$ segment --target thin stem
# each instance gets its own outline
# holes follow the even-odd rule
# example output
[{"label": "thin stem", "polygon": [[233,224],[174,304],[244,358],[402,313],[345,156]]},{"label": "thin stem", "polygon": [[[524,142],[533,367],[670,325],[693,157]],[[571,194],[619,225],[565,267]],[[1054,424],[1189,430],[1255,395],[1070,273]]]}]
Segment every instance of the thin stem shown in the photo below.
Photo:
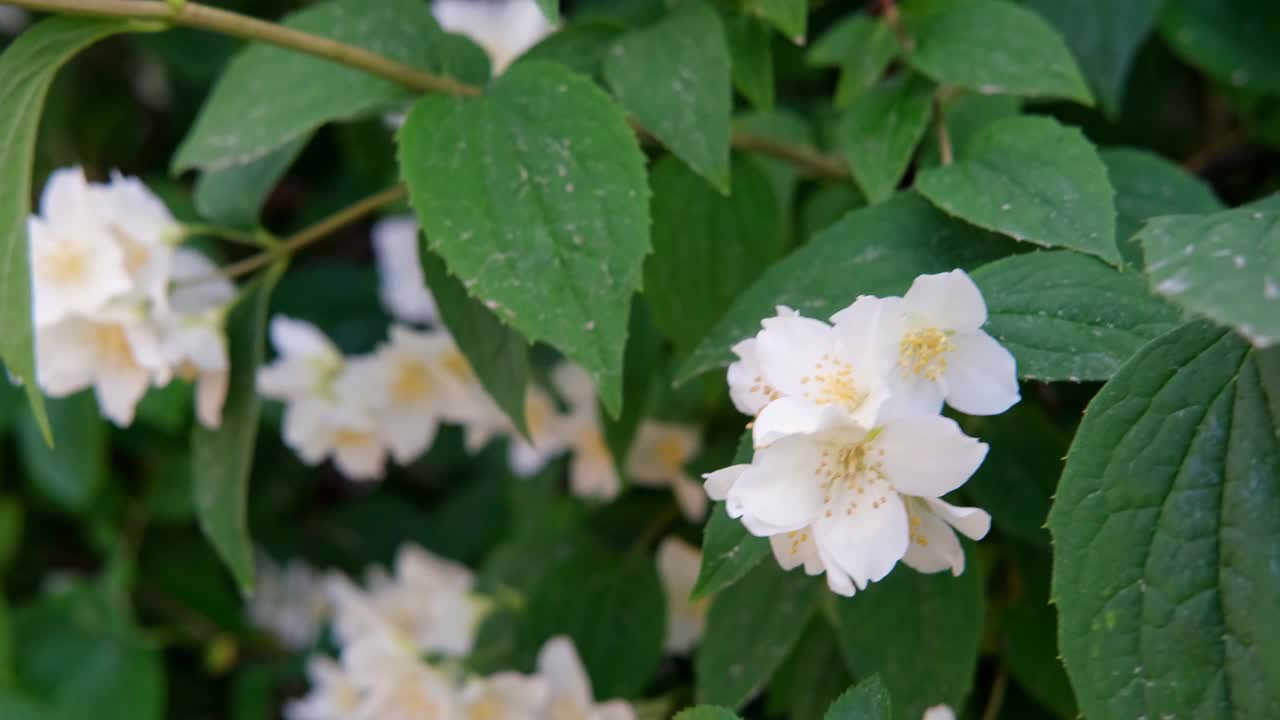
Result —
[{"label": "thin stem", "polygon": [[269,249],[275,247],[279,242],[266,231],[245,231],[232,228],[208,224],[194,224],[183,224],[183,239],[201,236],[213,237],[248,246]]},{"label": "thin stem", "polygon": [[980,720],[996,720],[999,716],[1003,705],[1009,682],[1009,677],[1005,668],[1000,666],[994,679],[991,690],[988,696],[987,704]]},{"label": "thin stem", "polygon": [[835,180],[847,180],[850,176],[849,171],[845,164],[839,160],[828,156],[811,147],[786,143],[770,137],[741,130],[735,129],[732,136],[732,145],[738,149],[767,155],[790,163],[809,175]]},{"label": "thin stem", "polygon": [[934,124],[939,150],[940,161],[943,166],[951,165],[954,161],[953,145],[949,129],[946,120],[946,104],[951,96],[951,92],[943,86],[939,86],[936,91],[932,100],[934,113]]},{"label": "thin stem", "polygon": [[481,93],[480,89],[446,76],[431,74],[356,46],[244,15],[192,2],[174,3],[157,0],[6,0],[6,3],[34,10],[82,15],[154,20],[176,25],[207,30],[247,40],[262,42],[328,59],[391,80],[415,91],[473,96]]},{"label": "thin stem", "polygon": [[881,15],[892,30],[899,45],[904,52],[910,53],[914,51],[914,41],[903,24],[900,12],[894,0],[880,0],[879,4]]},{"label": "thin stem", "polygon": [[281,244],[274,248],[224,267],[221,274],[230,281],[271,264],[282,257],[289,256],[322,239],[337,230],[368,215],[384,206],[403,199],[408,195],[405,185],[397,185],[367,197],[286,238]]}]

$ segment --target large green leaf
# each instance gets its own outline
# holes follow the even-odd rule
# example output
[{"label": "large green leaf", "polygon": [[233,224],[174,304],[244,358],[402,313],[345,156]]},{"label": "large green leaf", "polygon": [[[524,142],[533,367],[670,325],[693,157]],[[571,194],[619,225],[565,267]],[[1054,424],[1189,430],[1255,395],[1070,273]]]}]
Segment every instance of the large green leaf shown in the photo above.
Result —
[{"label": "large green leaf", "polygon": [[802,44],[805,38],[807,22],[808,0],[741,0],[745,8],[750,12],[755,14],[768,21],[795,43]]},{"label": "large green leaf", "polygon": [[956,163],[922,172],[915,186],[939,208],[976,225],[1022,240],[1049,247],[1063,247],[1095,255],[1117,266],[1122,261],[1115,240],[1114,191],[1095,147],[1077,129],[1065,127],[1049,117],[1025,117],[1001,119],[987,126],[958,153]]},{"label": "large green leaf", "polygon": [[854,211],[771,268],[741,296],[684,363],[677,377],[682,382],[713,368],[729,364],[734,357],[729,348],[739,341],[758,333],[761,319],[775,314],[775,305],[789,305],[809,317],[825,318],[850,304],[861,294],[893,295],[903,293],[918,274],[942,272],[957,268],[970,268],[1010,253],[1013,243],[947,217],[912,193],[903,193],[875,206]]},{"label": "large green leaf", "polygon": [[194,203],[201,216],[212,221],[235,227],[256,227],[262,207],[268,195],[311,138],[311,132],[300,136],[250,162],[201,173],[194,186]]},{"label": "large green leaf", "polygon": [[733,712],[725,708],[707,705],[702,705],[686,709],[682,711],[675,716],[674,720],[739,720],[739,717]]},{"label": "large green leaf", "polygon": [[808,720],[819,717],[854,682],[844,665],[831,625],[821,613],[817,613],[808,625],[790,656],[769,683],[767,709],[771,715],[784,715],[791,720]]},{"label": "large green leaf", "polygon": [[1010,603],[999,612],[1000,639],[998,647],[1003,662],[1009,673],[1025,691],[1051,710],[1062,720],[1073,720],[1079,716],[1077,703],[1060,656],[1056,633],[1058,625],[1057,611],[1050,603],[1050,580],[1052,561],[1047,545],[1036,548],[1015,544],[1009,547],[1015,581],[1009,583],[1012,589]]},{"label": "large green leaf", "polygon": [[1157,218],[1149,222],[1137,236],[1144,250],[1146,271],[1156,292],[1190,311],[1234,328],[1258,347],[1266,347],[1280,341],[1280,211],[1243,208],[1206,215],[1182,215]]},{"label": "large green leaf", "polygon": [[659,161],[651,171],[653,234],[654,253],[645,262],[645,296],[655,326],[674,342],[678,351],[688,352],[702,339],[738,295],[784,253],[778,209],[769,179],[752,159],[738,156],[733,163],[733,195],[723,198],[676,159],[668,157]]},{"label": "large green leaf", "polygon": [[695,690],[698,701],[740,708],[766,685],[800,638],[800,631],[814,614],[819,600],[826,588],[820,578],[808,576],[800,571],[784,572],[772,561],[757,567],[736,584],[722,591],[712,601],[702,642],[695,659]]},{"label": "large green leaf", "polygon": [[838,108],[843,108],[875,85],[898,52],[897,40],[888,24],[863,12],[855,12],[836,23],[813,44],[806,56],[806,61],[812,66],[841,68],[833,103]]},{"label": "large green leaf", "polygon": [[227,328],[231,371],[220,429],[210,430],[197,423],[192,432],[191,463],[195,501],[200,527],[246,595],[253,590],[253,548],[247,521],[247,507],[250,477],[262,403],[256,391],[256,374],[264,355],[267,313],[271,293],[284,267],[278,264],[247,287],[228,317]]},{"label": "large green leaf", "polygon": [[489,310],[469,295],[461,282],[450,274],[439,257],[423,248],[420,254],[426,282],[435,300],[442,320],[488,393],[522,434],[528,435],[525,403],[530,371],[529,364],[529,345],[521,335],[507,327]]},{"label": "large green leaf", "polygon": [[661,660],[666,600],[652,557],[642,553],[619,554],[588,543],[581,543],[577,552],[552,566],[530,596],[522,636],[523,644],[531,650],[553,635],[566,634],[571,637],[590,676],[595,694],[599,698],[636,696],[644,689]]},{"label": "large green leaf", "polygon": [[1280,27],[1280,6],[1270,0],[1171,0],[1161,18],[1160,27],[1163,36],[1177,54],[1227,85],[1280,95],[1280,60],[1276,56],[1274,43],[1276,28]]},{"label": "large green leaf", "polygon": [[1105,380],[1146,343],[1180,324],[1181,315],[1175,308],[1152,295],[1141,276],[1120,271],[1092,257],[1069,251],[1031,252],[1002,259],[973,271],[973,277],[987,301],[989,319],[984,329],[1014,353],[1020,377],[1052,381]]},{"label": "large green leaf", "polygon": [[847,691],[835,701],[824,716],[824,720],[888,720],[891,716],[891,705],[889,692],[878,675],[872,675]]},{"label": "large green leaf", "polygon": [[0,54],[0,105],[6,109],[0,113],[0,356],[9,374],[25,381],[26,392],[45,439],[51,439],[43,399],[36,385],[32,320],[30,265],[27,231],[28,218],[31,213],[31,178],[39,120],[49,88],[57,71],[79,51],[100,39],[127,29],[126,24],[71,17],[54,17],[42,22],[25,32]]},{"label": "large green leaf", "polygon": [[734,87],[758,109],[767,112],[773,108],[775,95],[775,79],[771,32],[760,19],[743,13],[732,13],[723,18],[725,31],[732,62],[732,76]]},{"label": "large green leaf", "polygon": [[877,203],[887,199],[894,191],[905,172],[929,123],[933,85],[919,76],[905,75],[890,79],[872,89],[862,97],[845,113],[840,128],[843,149],[854,179],[870,202]]},{"label": "large green leaf", "polygon": [[730,164],[731,66],[729,49],[720,17],[701,0],[688,0],[654,25],[634,30],[624,35],[614,43],[604,62],[604,75],[617,100],[645,128],[720,191],[727,194],[730,186]]},{"label": "large green leaf", "polygon": [[621,398],[621,367],[632,294],[640,287],[642,260],[650,250],[648,196],[643,157],[621,111],[590,81],[552,63],[525,61],[508,70],[482,98],[425,97],[414,106],[399,136],[400,169],[432,251],[438,252],[471,293],[529,339],[548,341],[592,373],[608,411],[617,414]]},{"label": "large green leaf", "polygon": [[1258,351],[1225,330],[1198,321],[1160,337],[1127,363],[1091,402],[1073,444],[1049,523],[1054,539],[1053,599],[1060,612],[1060,646],[1084,716],[1097,720],[1143,717],[1268,718],[1280,707],[1280,636],[1274,626],[1280,589],[1280,403],[1280,355]]},{"label": "large green leaf", "polygon": [[1092,104],[1090,92],[1062,37],[1034,12],[1015,4],[998,0],[964,0],[945,5],[939,12],[908,15],[908,28],[916,47],[905,58],[913,67],[942,84],[955,86],[986,94],[1004,94],[1031,97],[1057,98]]},{"label": "large green leaf", "polygon": [[89,390],[67,398],[51,399],[47,402],[49,424],[59,444],[58,449],[48,446],[33,415],[25,413],[18,427],[19,452],[28,477],[40,492],[66,510],[77,513],[85,513],[91,510],[108,481],[109,463],[109,433],[106,421],[102,418],[94,393]]},{"label": "large green leaf", "polygon": [[1126,82],[1135,56],[1151,29],[1165,0],[1127,0],[1118,3],[1113,0],[1028,0],[1027,4],[1048,20],[1062,35],[1078,61],[1093,91],[1107,112],[1114,117],[1120,113]]},{"label": "large green leaf", "polygon": [[1208,213],[1223,209],[1223,205],[1208,185],[1176,164],[1149,151],[1132,148],[1104,148],[1100,154],[1107,168],[1108,174],[1116,193],[1117,237],[1121,253],[1127,264],[1140,269],[1142,265],[1142,249],[1134,237],[1146,220],[1162,215]]},{"label": "large green leaf", "polygon": [[891,717],[897,720],[918,720],[927,707],[941,703],[961,708],[973,685],[985,608],[981,572],[972,553],[968,553],[968,568],[957,578],[948,573],[924,575],[902,565],[852,598],[834,600],[838,632],[846,663],[856,678],[879,674],[894,701]]},{"label": "large green leaf", "polygon": [[[175,171],[197,168],[211,170],[249,163],[327,123],[359,117],[409,101],[411,92],[391,81],[336,62],[264,44],[252,44],[234,56],[208,96],[194,124],[173,157]],[[445,34],[434,21],[428,8],[415,0],[331,0],[292,14],[282,21],[288,27],[355,45],[422,70],[451,74],[468,81],[481,82],[487,75],[487,62],[482,51],[459,36]]]}]

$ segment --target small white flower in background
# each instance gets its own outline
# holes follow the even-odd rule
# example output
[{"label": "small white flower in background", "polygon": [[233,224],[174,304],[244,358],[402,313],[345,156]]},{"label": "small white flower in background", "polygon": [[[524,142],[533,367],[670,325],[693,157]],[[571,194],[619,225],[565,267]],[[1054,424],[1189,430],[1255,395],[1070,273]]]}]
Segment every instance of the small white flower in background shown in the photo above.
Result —
[{"label": "small white flower in background", "polygon": [[329,590],[334,609],[334,630],[341,643],[348,645],[372,634],[389,634],[421,653],[431,653],[455,657],[467,655],[473,646],[476,631],[485,611],[485,603],[473,594],[474,577],[468,568],[435,556],[419,547],[406,545],[398,552],[394,577],[380,570],[371,571],[366,590],[359,588],[346,578],[336,577],[330,581]]},{"label": "small white flower in background", "polygon": [[346,720],[355,716],[362,698],[361,691],[338,663],[328,657],[319,656],[309,659],[307,666],[307,673],[311,686],[305,697],[289,702],[284,709],[284,720]]},{"label": "small white flower in background", "polygon": [[526,391],[525,413],[526,425],[531,438],[530,442],[511,429],[509,459],[513,472],[520,477],[529,477],[541,471],[552,458],[565,450],[566,444],[562,428],[563,422],[549,393],[536,385],[530,384]]},{"label": "small white flower in background", "polygon": [[878,341],[893,368],[886,377],[893,398],[888,413],[937,413],[943,402],[968,415],[990,415],[1002,413],[1019,400],[1015,361],[1011,353],[980,328],[987,320],[986,305],[979,289],[963,270],[918,277],[903,298],[859,298],[851,307],[833,316],[836,329],[858,333],[866,315],[879,314]]},{"label": "small white flower in background", "polygon": [[645,420],[640,425],[627,455],[626,472],[637,485],[656,487],[670,485],[684,514],[692,521],[699,521],[706,515],[707,498],[700,484],[684,470],[684,466],[702,450],[699,430],[687,425]]},{"label": "small white flower in background", "polygon": [[659,545],[656,559],[657,567],[667,599],[667,628],[665,640],[665,650],[675,654],[686,654],[699,642],[703,634],[710,597],[691,602],[689,597],[696,583],[701,564],[701,553],[699,549],[674,536],[667,536]]},{"label": "small white flower in background", "polygon": [[956,720],[956,715],[950,706],[943,704],[927,708],[922,717],[922,720]]},{"label": "small white flower in background", "polygon": [[545,16],[535,0],[432,0],[432,11],[437,21],[446,31],[467,36],[489,54],[493,75],[500,75],[513,61],[556,29]]},{"label": "small white flower in background", "polygon": [[403,322],[430,326],[439,322],[437,306],[425,283],[419,252],[419,228],[415,218],[406,215],[382,219],[371,229],[380,283],[380,298],[385,308],[397,319]]},{"label": "small white flower in background", "polygon": [[539,653],[537,662],[538,674],[547,683],[549,690],[548,706],[543,716],[552,720],[635,720],[637,714],[630,704],[619,699],[599,704],[595,702],[590,680],[571,640],[564,636],[557,636],[546,641]]},{"label": "small white flower in background", "polygon": [[306,563],[299,560],[292,560],[282,566],[277,564],[267,556],[259,554],[256,566],[257,585],[249,603],[249,617],[255,626],[269,631],[280,640],[285,647],[295,650],[301,650],[312,646],[331,613],[324,578]]},{"label": "small white flower in background", "polygon": [[6,5],[0,5],[0,35],[4,35],[15,36],[22,32],[30,22],[30,16],[24,9]]},{"label": "small white flower in background", "polygon": [[562,429],[564,441],[572,453],[569,472],[569,487],[575,495],[602,500],[610,500],[617,496],[622,486],[613,456],[606,443],[603,424],[600,414],[595,385],[586,371],[575,363],[563,362],[552,370],[552,384],[569,405]]},{"label": "small white flower in background", "polygon": [[355,720],[421,720],[425,718],[458,718],[460,699],[458,690],[451,678],[424,662],[410,648],[395,642],[392,638],[377,633],[363,637],[343,647],[342,662],[348,676],[363,693],[358,709],[350,716]]},{"label": "small white flower in background", "polygon": [[192,249],[180,248],[173,255],[173,275],[174,288],[168,299],[168,307],[157,314],[156,321],[161,339],[161,351],[167,365],[179,376],[196,384],[196,416],[202,424],[211,429],[219,428],[228,388],[230,367],[224,326],[227,310],[235,295],[235,287],[217,272],[217,266],[200,253]]},{"label": "small white flower in background", "polygon": [[527,676],[513,672],[504,672],[483,678],[474,678],[467,681],[460,692],[464,718],[471,720],[526,720],[539,717],[541,709],[547,704],[549,689],[546,682],[540,678]]},{"label": "small white flower in background", "polygon": [[358,401],[330,398],[310,398],[291,401],[286,404],[283,422],[283,434],[286,445],[292,448],[307,465],[315,466],[330,458],[345,477],[358,481],[375,481],[383,478],[387,458],[390,452],[389,444],[371,413]]},{"label": "small white flower in background", "polygon": [[332,385],[343,365],[344,359],[337,347],[317,328],[309,323],[282,316],[274,316],[269,327],[269,337],[278,356],[272,363],[260,369],[257,376],[258,391],[266,397],[286,401],[332,395]]}]

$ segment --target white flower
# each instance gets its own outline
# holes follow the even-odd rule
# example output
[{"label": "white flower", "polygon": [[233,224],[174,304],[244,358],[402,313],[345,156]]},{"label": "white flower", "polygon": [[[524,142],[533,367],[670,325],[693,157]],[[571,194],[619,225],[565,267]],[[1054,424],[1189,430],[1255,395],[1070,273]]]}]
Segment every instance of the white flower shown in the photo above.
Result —
[{"label": "white flower", "polygon": [[[820,562],[832,590],[847,596],[886,576],[914,543],[925,547],[938,541],[938,528],[924,525],[926,508],[943,521],[967,519],[982,511],[946,510],[929,503],[962,485],[983,461],[988,446],[964,435],[953,420],[937,416],[898,417],[870,429],[850,421],[841,407],[819,406],[799,398],[783,398],[768,405],[754,424],[757,449],[751,464],[735,466],[707,475],[706,489],[713,499],[726,499],[726,509],[755,535],[769,537],[781,564],[788,568],[803,564],[812,572]],[[938,560],[931,550],[912,559],[924,567]],[[978,529],[963,521],[961,530]]]},{"label": "white flower", "polygon": [[432,11],[439,24],[447,31],[467,36],[483,49],[489,56],[494,75],[499,75],[518,57],[556,29],[548,21],[535,0],[497,0],[490,2],[476,2],[472,0],[433,0]]},{"label": "white flower", "polygon": [[470,720],[527,720],[538,717],[549,696],[549,689],[546,682],[540,678],[527,676],[513,672],[502,672],[485,678],[469,680],[463,688],[461,694],[464,717]]},{"label": "white flower", "polygon": [[330,593],[335,609],[334,631],[345,646],[376,632],[389,633],[420,652],[459,657],[471,651],[478,625],[483,616],[484,605],[472,592],[475,578],[467,568],[435,556],[419,547],[406,545],[398,552],[394,577],[376,571],[370,575],[366,592],[342,577],[331,580]]},{"label": "white flower", "polygon": [[927,708],[921,720],[956,720],[956,715],[949,705],[941,704]]},{"label": "white flower", "polygon": [[640,425],[627,455],[626,472],[636,484],[648,486],[670,486],[684,514],[692,521],[701,520],[706,514],[707,498],[700,485],[684,469],[684,465],[701,451],[701,440],[697,429],[687,425],[664,423],[646,419]]},{"label": "white flower", "polygon": [[248,606],[249,617],[255,625],[269,631],[290,649],[299,650],[313,646],[323,624],[331,614],[323,578],[307,564],[299,560],[291,560],[282,567],[264,555],[259,555],[256,565],[257,584]]},{"label": "white flower", "polygon": [[[771,401],[782,395],[765,376],[757,355],[757,338],[753,336],[734,345],[731,350],[740,358],[729,366],[727,376],[731,398],[738,410],[744,414],[754,417]],[[798,312],[785,306],[778,306],[776,310],[778,318],[794,318],[799,316]]]},{"label": "white flower", "polygon": [[179,376],[196,383],[196,412],[201,423],[210,428],[219,428],[229,382],[229,360],[224,325],[227,309],[235,294],[234,286],[219,274],[216,266],[202,254],[194,250],[179,247],[173,257],[172,275],[175,286],[168,300],[167,306],[156,318],[165,363]]},{"label": "white flower", "polygon": [[170,277],[173,247],[182,237],[182,229],[163,202],[139,180],[113,171],[109,184],[92,185],[90,196],[94,202],[98,216],[123,252],[125,267],[130,276],[133,286],[128,298],[150,301],[158,307],[164,307]]},{"label": "white flower", "polygon": [[886,374],[892,398],[887,413],[937,413],[944,401],[961,412],[973,415],[1000,414],[1019,400],[1015,361],[1010,352],[981,329],[988,316],[982,293],[962,269],[946,273],[919,276],[903,298],[873,298],[866,295],[832,318],[837,330],[855,334],[865,327],[865,316],[880,314],[875,340],[883,349],[890,371]]},{"label": "white flower", "polygon": [[666,650],[675,654],[687,654],[702,638],[710,597],[691,602],[689,597],[696,583],[701,564],[701,553],[699,549],[674,536],[668,536],[659,545],[657,553],[657,567],[667,598],[667,629],[665,641]]},{"label": "white flower", "polygon": [[546,720],[635,720],[636,714],[630,704],[620,700],[615,700],[599,704],[595,703],[590,681],[571,640],[563,636],[556,636],[546,641],[539,653],[537,664],[539,676],[546,681],[549,688],[548,706],[543,716]]},{"label": "white flower", "polygon": [[64,397],[93,386],[102,413],[118,426],[125,427],[132,423],[136,407],[155,376],[165,377],[168,371],[155,330],[147,321],[141,309],[134,307],[119,307],[99,312],[93,319],[73,316],[37,330],[35,341],[37,363],[36,372],[38,384],[50,397]]},{"label": "white flower", "polygon": [[460,394],[451,375],[441,367],[441,359],[454,348],[452,341],[443,333],[418,331],[399,325],[391,327],[389,342],[381,345],[374,354],[349,360],[335,381],[335,391],[341,402],[365,407],[376,421],[380,435],[386,440],[393,458],[400,464],[409,464],[429,448],[435,436],[442,415],[459,401]]},{"label": "white flower", "polygon": [[426,286],[419,253],[419,227],[413,216],[398,216],[384,219],[375,224],[372,231],[373,243],[380,282],[380,298],[385,308],[397,319],[403,322],[428,325],[438,323],[439,315],[434,299]]},{"label": "white flower", "polygon": [[291,401],[286,405],[283,423],[284,442],[308,465],[317,465],[330,457],[342,475],[357,481],[379,480],[384,476],[386,459],[390,451],[389,445],[377,423],[367,409],[331,398],[316,397]]},{"label": "white flower", "polygon": [[552,398],[546,391],[536,385],[530,384],[526,391],[525,418],[531,441],[526,440],[510,428],[510,442],[509,459],[513,472],[520,477],[529,477],[541,471],[552,457],[564,451],[567,445],[563,430],[565,426],[564,419],[559,414]]},{"label": "white flower", "polygon": [[457,689],[449,678],[420,660],[413,649],[384,634],[374,633],[360,638],[342,649],[342,664],[348,676],[362,692],[361,704],[349,718],[353,720],[421,720],[428,718],[452,719],[458,717],[460,700]]},{"label": "white flower", "polygon": [[333,381],[343,366],[343,357],[330,340],[312,324],[282,316],[276,316],[270,321],[269,335],[278,357],[273,363],[258,370],[257,386],[260,393],[267,397],[282,400],[300,400],[330,395]]},{"label": "white flower", "polygon": [[133,285],[127,266],[126,254],[99,215],[99,205],[80,167],[55,171],[50,177],[40,199],[41,216],[32,216],[29,221],[30,251],[32,270],[34,323],[37,328],[49,327],[71,316],[89,317],[103,310],[108,302],[129,292]]},{"label": "white flower", "polygon": [[18,35],[30,23],[30,16],[24,9],[6,5],[0,7],[0,34],[14,36]]},{"label": "white flower", "polygon": [[347,674],[344,669],[328,657],[313,657],[307,663],[307,674],[312,686],[305,697],[289,702],[284,709],[285,720],[349,720],[358,709],[362,698],[362,693]]},{"label": "white flower", "polygon": [[570,407],[562,429],[565,442],[572,452],[569,473],[570,490],[576,495],[603,500],[611,500],[619,493],[621,485],[614,459],[606,443],[594,384],[584,368],[564,361],[552,371],[552,383]]}]

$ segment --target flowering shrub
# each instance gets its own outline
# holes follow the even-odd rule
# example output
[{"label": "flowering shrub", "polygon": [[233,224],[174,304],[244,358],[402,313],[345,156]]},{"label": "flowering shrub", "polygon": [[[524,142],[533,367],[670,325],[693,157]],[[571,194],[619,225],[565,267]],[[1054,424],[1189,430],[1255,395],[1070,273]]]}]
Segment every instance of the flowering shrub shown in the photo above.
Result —
[{"label": "flowering shrub", "polygon": [[212,718],[310,720],[972,720],[1280,717],[1280,486],[1280,204],[1277,187],[1280,5],[1259,0],[327,0],[0,0],[0,357],[9,377],[0,390],[0,720]]}]

